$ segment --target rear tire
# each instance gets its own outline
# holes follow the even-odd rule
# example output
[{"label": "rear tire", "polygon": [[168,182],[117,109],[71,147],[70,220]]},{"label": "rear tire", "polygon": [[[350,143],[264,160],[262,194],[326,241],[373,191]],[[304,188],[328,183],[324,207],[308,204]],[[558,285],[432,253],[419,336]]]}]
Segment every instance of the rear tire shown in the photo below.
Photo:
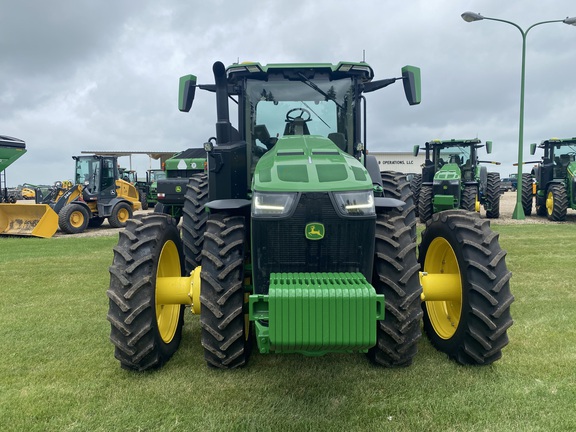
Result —
[{"label": "rear tire", "polygon": [[156,281],[159,276],[176,277],[182,276],[182,250],[179,232],[172,218],[157,214],[151,214],[135,219],[129,219],[125,230],[120,231],[118,244],[114,249],[113,263],[109,269],[110,275],[110,286],[107,292],[109,303],[108,320],[111,324],[110,340],[115,347],[115,356],[120,362],[122,368],[140,371],[158,368],[167,362],[177,350],[181,341],[184,309],[183,305],[163,305],[155,303],[156,293]]},{"label": "rear tire", "polygon": [[121,228],[125,227],[128,220],[132,218],[133,215],[132,208],[130,205],[124,202],[121,202],[116,204],[112,210],[112,214],[108,217],[108,221],[111,227],[116,228]]},{"label": "rear tire", "polygon": [[457,274],[459,285],[452,285],[457,295],[450,301],[425,301],[422,305],[424,312],[424,330],[434,347],[443,352],[460,364],[482,365],[491,364],[502,356],[501,350],[508,344],[507,330],[513,323],[510,313],[510,306],[514,299],[510,291],[509,282],[511,275],[506,266],[505,259],[506,252],[501,249],[498,240],[498,235],[490,229],[490,223],[478,215],[455,210],[435,214],[422,234],[422,241],[419,247],[419,260],[423,271],[427,276]]},{"label": "rear tire", "polygon": [[489,172],[487,175],[486,204],[485,206],[489,209],[486,210],[486,218],[499,218],[500,214],[500,201],[501,193],[500,186],[501,182],[499,173]]},{"label": "rear tire", "polygon": [[201,338],[206,362],[209,366],[228,369],[244,366],[248,361],[251,345],[250,337],[251,333],[245,305],[244,280],[244,263],[247,228],[244,217],[220,213],[210,215],[207,220],[202,254],[201,287],[200,300],[201,304],[200,321],[202,329]]},{"label": "rear tire", "polygon": [[100,227],[103,223],[105,219],[104,217],[93,217],[89,219],[88,223],[88,227],[91,228],[96,228]]},{"label": "rear tire", "polygon": [[182,227],[182,236],[185,259],[185,269],[188,274],[201,263],[201,254],[203,246],[204,236],[208,214],[205,210],[205,205],[208,201],[208,183],[206,174],[198,174],[192,176],[189,180],[184,200]]},{"label": "rear tire", "polygon": [[71,203],[64,206],[60,211],[58,215],[58,223],[61,230],[68,234],[74,234],[83,232],[88,225],[90,215],[88,210],[83,205],[75,203]]},{"label": "rear tire", "polygon": [[418,276],[419,267],[416,257],[416,244],[410,235],[401,212],[395,209],[377,216],[376,225],[374,268],[372,283],[377,293],[385,295],[385,319],[377,322],[377,344],[367,352],[370,360],[379,365],[389,367],[409,366],[417,352],[417,343],[421,336],[420,321],[422,314],[420,297],[421,291]]}]

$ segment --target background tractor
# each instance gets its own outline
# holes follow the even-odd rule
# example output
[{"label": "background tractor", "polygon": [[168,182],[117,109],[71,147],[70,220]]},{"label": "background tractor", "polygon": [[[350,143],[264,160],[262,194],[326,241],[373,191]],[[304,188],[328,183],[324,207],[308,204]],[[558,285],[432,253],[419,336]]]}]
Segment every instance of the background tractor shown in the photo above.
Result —
[{"label": "background tractor", "polygon": [[[421,333],[420,321],[424,316],[424,328],[434,346],[461,364],[489,364],[500,358],[512,322],[509,309],[513,299],[509,287],[510,275],[497,236],[478,215],[458,210],[434,214],[423,233],[417,261],[413,199],[405,174],[379,172],[375,158],[367,155],[364,95],[401,80],[410,105],[420,103],[420,69],[409,65],[403,68],[401,77],[374,81],[372,68],[366,63],[343,62],[336,64],[234,64],[226,69],[220,61],[213,65],[215,84],[197,85],[193,74],[180,78],[179,110],[190,111],[196,88],[215,91],[217,112],[216,138],[204,144],[208,155],[207,182],[193,177],[187,185],[181,231],[172,217],[157,212],[130,220],[119,237],[110,271],[108,318],[115,355],[123,368],[139,371],[161,367],[177,351],[182,335],[184,307],[200,315],[201,340],[207,364],[221,369],[245,366],[254,343],[260,353],[296,353],[318,355],[334,352],[363,352],[378,366],[408,366],[414,358]],[[229,99],[237,104],[237,123],[233,127],[229,112]]]},{"label": "background tractor", "polygon": [[154,209],[155,212],[168,214],[179,221],[183,213],[184,207],[184,198],[190,178],[198,179],[202,182],[206,182],[206,150],[202,148],[190,148],[167,159],[164,165],[164,169],[166,174],[164,178],[160,178],[156,182],[157,203]]},{"label": "background tractor", "polygon": [[45,237],[52,237],[59,227],[65,233],[81,233],[88,227],[100,227],[106,218],[112,228],[124,227],[134,211],[141,208],[138,191],[133,185],[120,179],[116,156],[74,156],[75,164],[75,183],[70,187],[65,187],[61,184],[54,186],[46,196],[40,196],[40,189],[36,189],[36,204],[13,204],[2,209],[7,220],[6,227],[0,234]]},{"label": "background tractor", "polygon": [[[477,149],[484,146],[478,138],[472,139],[432,140],[425,144],[426,157],[421,176],[413,180],[415,183],[412,187],[418,199],[418,212],[421,222],[429,221],[433,213],[451,209],[460,209],[479,212],[481,206],[485,207],[487,218],[498,218],[500,214],[500,200],[501,194],[499,173],[487,172],[487,168],[478,164],[483,163],[489,163],[500,164],[497,162],[479,161],[477,157]],[[487,140],[486,145],[487,154],[491,153],[492,147],[492,142]],[[414,156],[418,155],[420,147],[414,146]]]},{"label": "background tractor", "polygon": [[165,171],[161,169],[150,169],[146,171],[146,180],[144,181],[138,180],[135,185],[139,190],[141,195],[141,199],[142,209],[144,210],[148,209],[151,204],[153,206],[157,204],[157,181],[161,179],[165,179],[166,175]]},{"label": "background tractor", "polygon": [[536,182],[536,211],[538,215],[546,216],[553,221],[561,221],[565,220],[568,208],[576,209],[576,137],[564,139],[553,138],[544,141],[539,145],[531,144],[530,151],[533,156],[537,147],[544,150],[544,155],[540,161],[524,162],[538,164],[531,174],[523,174],[523,188],[522,201],[525,214],[530,215],[533,203],[532,186],[532,177]]}]

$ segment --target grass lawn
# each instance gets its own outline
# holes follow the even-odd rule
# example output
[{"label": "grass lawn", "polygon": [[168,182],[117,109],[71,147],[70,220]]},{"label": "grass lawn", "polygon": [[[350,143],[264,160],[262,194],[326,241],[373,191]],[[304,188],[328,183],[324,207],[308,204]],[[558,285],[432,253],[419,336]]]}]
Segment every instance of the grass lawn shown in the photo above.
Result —
[{"label": "grass lawn", "polygon": [[511,288],[516,300],[512,306],[513,326],[509,331],[510,343],[503,351],[503,359],[488,367],[462,367],[450,361],[422,338],[414,364],[410,368],[389,370],[373,366],[363,355],[330,355],[314,358],[297,355],[253,355],[247,368],[223,372],[207,368],[203,360],[198,319],[187,311],[182,345],[172,360],[160,371],[139,374],[122,370],[113,356],[113,347],[108,338],[110,327],[106,319],[108,300],[105,293],[109,282],[108,269],[117,237],[35,239],[31,238],[0,238],[0,340],[4,353],[0,358],[0,430],[5,431],[293,431],[380,431],[567,431],[576,429],[576,263],[574,259],[575,227],[571,224],[495,226],[503,248],[508,251],[507,264],[513,274]]}]

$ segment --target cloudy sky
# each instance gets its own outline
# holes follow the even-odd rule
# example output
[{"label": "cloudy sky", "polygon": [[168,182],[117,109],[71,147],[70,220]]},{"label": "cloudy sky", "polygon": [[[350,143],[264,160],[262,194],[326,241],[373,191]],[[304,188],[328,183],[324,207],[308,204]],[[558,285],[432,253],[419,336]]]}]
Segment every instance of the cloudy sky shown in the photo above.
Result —
[{"label": "cloudy sky", "polygon": [[[379,79],[397,76],[405,63],[422,67],[422,104],[412,108],[406,103],[400,83],[368,95],[368,148],[374,151],[408,151],[430,139],[471,138],[494,141],[493,159],[503,162],[497,170],[505,175],[516,170],[511,164],[517,160],[522,36],[513,26],[489,20],[466,24],[459,15],[469,10],[491,17],[514,21],[524,29],[537,22],[576,16],[576,3],[572,0],[541,1],[463,0],[367,0],[360,2],[333,0],[312,0],[301,2],[263,0],[115,1],[77,0],[0,0],[0,133],[25,140],[28,153],[7,169],[8,186],[24,183],[45,184],[74,177],[72,156],[87,150],[175,151],[199,146],[214,133],[215,111],[213,94],[199,91],[191,114],[177,111],[178,77],[193,72],[201,83],[213,83],[212,65],[216,60],[228,64],[238,61],[283,62],[315,62],[362,61],[363,54]],[[527,39],[524,148],[525,159],[529,158],[528,145],[548,138],[576,136],[576,108],[574,101],[576,78],[576,27],[554,22],[531,29]],[[133,157],[133,168],[144,170],[150,165],[146,156]]]}]

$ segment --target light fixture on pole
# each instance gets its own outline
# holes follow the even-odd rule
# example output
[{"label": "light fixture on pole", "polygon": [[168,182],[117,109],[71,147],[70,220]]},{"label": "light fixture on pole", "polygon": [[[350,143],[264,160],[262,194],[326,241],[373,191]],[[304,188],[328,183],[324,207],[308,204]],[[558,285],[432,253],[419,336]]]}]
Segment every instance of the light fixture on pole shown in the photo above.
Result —
[{"label": "light fixture on pole", "polygon": [[524,98],[525,76],[526,39],[527,34],[533,27],[544,24],[558,22],[576,26],[576,17],[568,17],[563,20],[552,20],[539,22],[532,25],[525,31],[519,26],[513,22],[501,19],[486,17],[478,13],[470,12],[464,12],[461,16],[464,21],[471,22],[485,20],[489,20],[501,22],[512,25],[520,31],[523,40],[522,51],[521,85],[520,94],[520,115],[519,128],[518,151],[518,163],[517,198],[515,208],[512,217],[514,219],[525,219],[525,215],[522,203],[522,186],[523,142],[524,116]]}]

